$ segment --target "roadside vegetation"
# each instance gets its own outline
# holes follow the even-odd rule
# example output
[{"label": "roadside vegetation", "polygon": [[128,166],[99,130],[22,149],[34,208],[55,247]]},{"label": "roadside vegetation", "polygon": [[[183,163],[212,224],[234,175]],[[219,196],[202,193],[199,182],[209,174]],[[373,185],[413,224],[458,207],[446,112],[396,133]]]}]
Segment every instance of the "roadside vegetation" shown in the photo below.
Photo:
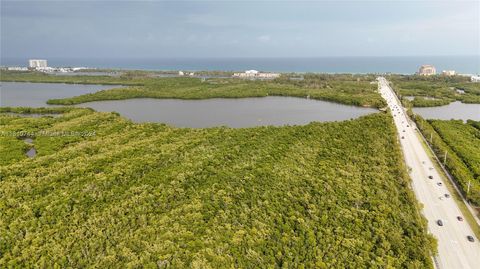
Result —
[{"label": "roadside vegetation", "polygon": [[2,72],[1,81],[57,82],[63,83],[109,84],[116,85],[130,85],[130,87],[116,88],[70,98],[49,100],[47,104],[64,105],[70,105],[94,101],[109,100],[119,100],[135,98],[168,98],[191,99],[259,97],[272,96],[288,96],[317,99],[358,106],[381,108],[386,106],[385,102],[377,92],[376,83],[371,83],[376,77],[365,75],[343,75],[309,74],[302,75],[299,80],[292,74],[286,74],[279,79],[271,80],[251,80],[228,78],[210,78],[206,79],[183,77],[175,77],[165,78],[155,77],[154,73],[143,71],[129,71],[117,77],[105,76],[58,76],[42,74],[35,72],[28,73],[22,72]]},{"label": "roadside vegetation", "polygon": [[[88,109],[52,108],[45,112],[63,113],[60,117],[29,118],[3,113],[0,117],[2,136],[0,148],[9,147],[11,154],[3,159],[0,165],[0,267],[40,267],[51,268],[110,267],[237,268],[432,268],[431,254],[436,251],[435,240],[426,231],[426,222],[420,214],[402,158],[391,116],[386,113],[378,113],[343,122],[313,123],[303,126],[265,127],[234,129],[224,127],[201,129],[175,128],[160,124],[135,124],[113,113],[101,113]],[[22,131],[31,132],[38,155],[31,159],[24,156],[24,148],[14,134]],[[41,113],[36,109],[5,109],[1,112],[16,113]],[[47,135],[86,131],[95,135],[84,136]]]},{"label": "roadside vegetation", "polygon": [[475,127],[479,125],[479,122],[470,120],[466,123],[460,120],[426,120],[416,114],[414,117],[418,127],[422,133],[427,139],[433,150],[439,159],[443,162],[446,151],[447,153],[445,167],[453,177],[463,194],[469,202],[479,210],[480,208],[480,130]]},{"label": "roadside vegetation", "polygon": [[[476,83],[470,82],[469,77],[459,76],[432,76],[392,75],[389,78],[396,93],[402,100],[403,103],[410,104],[415,107],[425,107],[446,105],[454,101],[459,101],[465,103],[475,103],[480,104],[480,83]],[[413,97],[413,100],[408,100],[407,97]]]}]

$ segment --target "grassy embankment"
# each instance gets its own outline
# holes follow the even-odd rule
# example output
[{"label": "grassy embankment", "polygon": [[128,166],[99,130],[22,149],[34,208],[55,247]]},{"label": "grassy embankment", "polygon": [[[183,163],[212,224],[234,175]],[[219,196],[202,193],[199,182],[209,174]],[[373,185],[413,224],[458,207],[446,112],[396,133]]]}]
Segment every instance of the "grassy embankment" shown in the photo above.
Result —
[{"label": "grassy embankment", "polygon": [[[470,82],[468,77],[458,76],[449,77],[443,76],[406,76],[394,75],[388,78],[392,83],[397,94],[401,98],[403,103],[417,107],[426,107],[446,105],[454,101],[460,101],[464,103],[480,103],[480,83],[474,83]],[[412,101],[406,99],[405,96],[415,96]],[[456,89],[464,91],[464,93],[458,93]]]},{"label": "grassy embankment", "polygon": [[238,79],[208,79],[204,81],[198,78],[156,78],[147,72],[130,72],[118,77],[98,76],[56,76],[34,73],[9,72],[2,75],[1,80],[6,81],[56,82],[135,85],[129,87],[105,90],[90,94],[83,95],[70,98],[49,100],[47,104],[64,105],[69,105],[102,100],[118,100],[136,98],[169,98],[192,99],[223,98],[261,97],[270,96],[283,96],[306,97],[352,105],[374,107],[380,108],[385,106],[385,102],[377,92],[377,84],[369,84],[375,77],[360,75],[356,76],[348,75],[324,75],[306,74],[302,81],[292,80],[287,76],[271,81],[253,81]]},{"label": "grassy embankment", "polygon": [[[409,186],[409,178],[403,162],[391,116],[379,113],[344,122],[312,123],[305,126],[246,128],[242,129],[220,128],[197,129],[175,128],[159,124],[135,124],[113,113],[100,113],[87,109],[50,108],[47,112],[65,112],[61,117],[28,118],[0,114],[0,123],[3,134],[0,149],[9,144],[10,157],[1,159],[0,198],[0,235],[0,267],[140,267],[153,268],[169,265],[173,268],[250,268],[254,267],[317,268],[347,267],[354,268],[432,268],[430,254],[435,248],[435,240],[426,234],[426,221],[418,214],[419,207]],[[33,139],[38,155],[32,159],[21,157],[25,149],[16,137],[7,136],[19,131],[44,132]],[[51,132],[94,131],[96,136],[46,136]],[[6,111],[19,112],[23,109],[2,109]],[[29,113],[39,113],[37,109],[30,109]]]}]

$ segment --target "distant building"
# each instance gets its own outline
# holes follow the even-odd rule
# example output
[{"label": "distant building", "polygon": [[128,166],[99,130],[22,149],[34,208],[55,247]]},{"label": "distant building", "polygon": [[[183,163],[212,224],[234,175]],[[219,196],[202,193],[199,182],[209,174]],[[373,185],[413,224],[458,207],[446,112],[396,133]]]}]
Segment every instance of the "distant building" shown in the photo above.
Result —
[{"label": "distant building", "polygon": [[472,75],[471,78],[471,82],[480,82],[480,76],[476,75],[478,76]]},{"label": "distant building", "polygon": [[253,78],[266,79],[272,79],[280,77],[280,74],[278,73],[263,73],[256,70],[248,70],[243,73],[235,73],[234,72],[233,77],[246,78],[250,78],[255,79]]},{"label": "distant building", "polygon": [[443,70],[442,73],[442,75],[447,76],[454,76],[456,75],[456,71],[454,70]]},{"label": "distant building", "polygon": [[46,68],[47,66],[47,60],[35,59],[30,59],[29,62],[29,67],[32,68]]},{"label": "distant building", "polygon": [[436,74],[436,70],[434,66],[432,65],[422,65],[419,69],[418,74],[421,75],[427,76],[431,75],[435,75]]},{"label": "distant building", "polygon": [[7,70],[12,71],[28,71],[28,68],[26,67],[7,67]]},{"label": "distant building", "polygon": [[191,77],[195,76],[195,73],[193,72],[179,71],[178,74],[178,76],[193,76]]}]

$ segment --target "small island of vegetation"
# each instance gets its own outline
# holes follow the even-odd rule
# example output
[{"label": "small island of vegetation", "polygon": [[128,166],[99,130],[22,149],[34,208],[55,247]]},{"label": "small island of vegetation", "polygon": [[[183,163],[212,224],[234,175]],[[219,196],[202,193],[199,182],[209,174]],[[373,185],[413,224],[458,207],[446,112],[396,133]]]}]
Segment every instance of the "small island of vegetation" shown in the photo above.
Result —
[{"label": "small island of vegetation", "polygon": [[430,76],[408,75],[393,75],[388,78],[392,81],[392,85],[397,95],[401,98],[403,103],[407,106],[420,107],[427,107],[448,105],[450,103],[454,101],[459,101],[465,103],[475,103],[480,104],[480,83],[470,82],[470,78],[466,76]]}]

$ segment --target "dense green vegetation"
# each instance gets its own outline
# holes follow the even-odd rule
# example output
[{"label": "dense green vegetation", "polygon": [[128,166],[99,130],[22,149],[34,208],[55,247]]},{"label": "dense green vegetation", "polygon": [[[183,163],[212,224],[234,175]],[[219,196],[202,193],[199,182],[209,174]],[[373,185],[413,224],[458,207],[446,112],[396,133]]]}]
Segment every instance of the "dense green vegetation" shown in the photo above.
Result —
[{"label": "dense green vegetation", "polygon": [[[450,104],[453,100],[448,98],[437,99],[435,98],[428,98],[416,96],[411,102],[411,105],[414,107],[426,107],[441,106]],[[402,102],[405,103],[405,101]]]},{"label": "dense green vegetation", "polygon": [[[403,162],[391,116],[379,113],[344,122],[312,123],[305,126],[265,127],[233,129],[223,127],[203,129],[174,128],[159,124],[135,124],[113,113],[100,113],[87,109],[59,109],[63,116],[32,118],[0,113],[0,127],[3,133],[0,148],[9,145],[10,155],[2,160],[0,167],[0,267],[80,268],[84,267],[115,268],[143,267],[150,268],[254,268],[433,268],[430,255],[435,249],[435,240],[426,234],[426,222],[420,215]],[[32,134],[38,154],[34,159],[18,158],[25,150],[13,133],[27,131]],[[95,135],[84,136],[48,135],[72,132],[89,132]],[[25,112],[25,109],[4,109],[4,112]],[[40,113],[35,108],[26,113]]]},{"label": "dense green vegetation", "polygon": [[[475,178],[480,179],[480,130],[477,130],[474,126],[467,124],[460,120],[430,120],[430,123],[448,145],[458,154],[473,173]],[[474,120],[469,122],[475,122]]]},{"label": "dense green vegetation", "polygon": [[93,75],[89,76],[85,75],[75,75],[71,76],[57,75],[52,75],[41,72],[29,71],[31,72],[9,71],[2,70],[0,73],[0,80],[7,82],[31,82],[54,83],[79,84],[91,84],[114,85],[143,85],[144,83],[142,79],[145,76],[134,76],[135,72],[127,73],[120,76],[97,76]]},{"label": "dense green vegetation", "polygon": [[[419,128],[426,138],[433,138],[429,142],[433,150],[440,160],[443,160],[445,152],[448,152],[445,166],[455,180],[465,196],[475,206],[480,207],[480,130],[474,127],[480,123],[470,120],[467,124],[459,120],[424,120],[420,115],[415,115],[415,120]],[[470,191],[467,195],[468,183],[470,182]]]},{"label": "dense green vegetation", "polygon": [[467,123],[472,126],[478,129],[479,131],[480,129],[480,121],[468,120],[467,119]]},{"label": "dense green vegetation", "polygon": [[11,72],[6,75],[2,75],[1,79],[5,81],[26,81],[111,84],[132,85],[138,85],[129,87],[105,90],[94,93],[63,99],[48,100],[48,104],[69,105],[102,100],[115,100],[137,98],[170,98],[193,99],[220,98],[262,97],[271,95],[282,96],[307,97],[353,105],[375,107],[379,108],[385,106],[385,102],[377,92],[377,85],[372,83],[376,77],[364,75],[348,75],[306,74],[302,76],[302,80],[293,80],[290,75],[286,75],[279,79],[266,81],[225,78],[214,78],[206,79],[182,77],[178,78],[159,78],[148,72],[142,71],[130,71],[118,77],[100,76],[57,76],[34,73]]},{"label": "dense green vegetation", "polygon": [[[469,77],[459,76],[408,76],[394,75],[389,78],[392,82],[393,87],[399,97],[403,97],[402,101],[407,103],[410,102],[413,106],[420,107],[437,106],[446,105],[456,100],[465,103],[480,103],[480,83],[474,83],[469,81]],[[403,98],[407,96],[413,96],[415,97],[413,101],[409,101]]]}]

